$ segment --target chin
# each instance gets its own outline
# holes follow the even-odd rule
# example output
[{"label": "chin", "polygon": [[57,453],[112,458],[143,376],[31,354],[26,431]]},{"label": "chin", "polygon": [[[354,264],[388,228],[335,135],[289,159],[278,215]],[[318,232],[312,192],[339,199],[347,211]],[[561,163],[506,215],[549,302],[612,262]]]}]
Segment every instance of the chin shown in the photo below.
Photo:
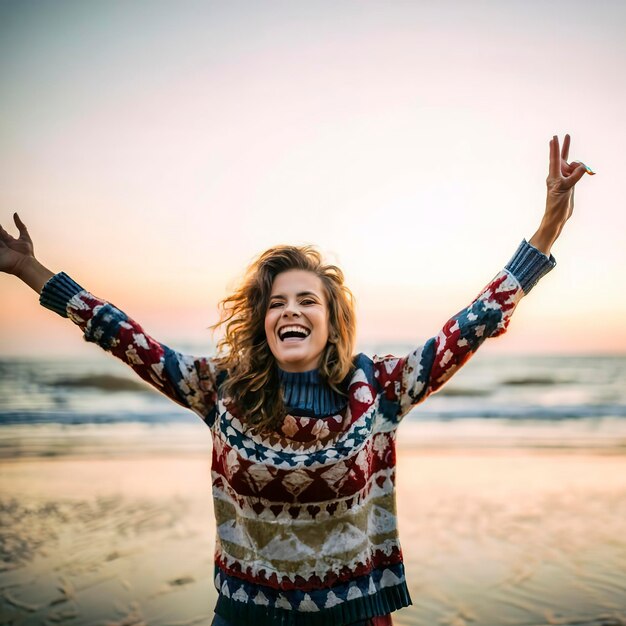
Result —
[{"label": "chin", "polygon": [[286,366],[296,367],[304,371],[315,369],[318,366],[321,355],[318,355],[317,360],[314,355],[298,355],[292,354],[290,355],[283,355],[279,358],[276,359],[278,366],[281,363]]}]

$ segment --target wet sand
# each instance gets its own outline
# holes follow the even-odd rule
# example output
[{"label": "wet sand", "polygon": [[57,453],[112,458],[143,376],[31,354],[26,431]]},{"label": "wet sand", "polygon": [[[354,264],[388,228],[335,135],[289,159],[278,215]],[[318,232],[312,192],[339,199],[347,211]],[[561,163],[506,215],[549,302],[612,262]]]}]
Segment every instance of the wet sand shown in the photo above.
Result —
[{"label": "wet sand", "polygon": [[[626,625],[626,455],[618,450],[416,449],[400,448],[398,456],[398,502],[400,533],[413,605],[394,614],[394,625],[521,626],[557,624]],[[2,547],[0,567],[0,624],[97,624],[114,626],[210,624],[216,596],[212,581],[213,525],[208,453],[158,454],[92,459],[70,457],[3,459],[0,464],[0,520]]]}]

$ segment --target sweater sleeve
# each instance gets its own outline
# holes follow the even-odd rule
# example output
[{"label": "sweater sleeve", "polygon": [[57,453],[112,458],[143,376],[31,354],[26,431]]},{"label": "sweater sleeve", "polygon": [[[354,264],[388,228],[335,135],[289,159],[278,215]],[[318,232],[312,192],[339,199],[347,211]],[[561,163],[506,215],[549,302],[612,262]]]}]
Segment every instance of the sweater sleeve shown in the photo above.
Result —
[{"label": "sweater sleeve", "polygon": [[556,261],[551,254],[549,258],[524,239],[505,267],[485,286],[471,303],[447,321],[437,335],[431,338],[403,358],[391,356],[374,357],[375,370],[374,374],[377,380],[382,412],[391,420],[397,423],[416,405],[424,401],[431,394],[439,390],[470,358],[486,339],[500,336],[506,332],[513,312],[522,298],[529,293],[541,278],[556,266]]},{"label": "sweater sleeve", "polygon": [[60,272],[49,279],[40,292],[40,304],[62,316],[68,318],[82,329],[85,341],[95,343],[131,367],[143,380],[180,405],[190,409],[200,416],[210,426],[217,401],[217,390],[215,364],[212,359],[181,354],[150,337],[141,326],[114,305],[93,295],[85,290],[64,272]]}]

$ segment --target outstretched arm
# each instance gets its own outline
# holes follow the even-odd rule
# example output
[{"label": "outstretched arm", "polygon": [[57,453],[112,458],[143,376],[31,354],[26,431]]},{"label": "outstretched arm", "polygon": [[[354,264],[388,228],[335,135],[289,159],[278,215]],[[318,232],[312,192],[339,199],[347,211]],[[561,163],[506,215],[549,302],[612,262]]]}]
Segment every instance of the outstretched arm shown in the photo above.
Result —
[{"label": "outstretched arm", "polygon": [[141,326],[114,305],[89,293],[63,272],[55,274],[40,263],[34,256],[32,241],[25,226],[15,213],[14,218],[21,236],[16,239],[0,227],[0,271],[17,276],[40,295],[40,304],[64,317],[68,317],[84,331],[84,340],[95,343],[127,364],[145,381],[177,403],[196,412],[208,425],[212,425],[217,399],[217,387],[215,366],[212,359],[184,355],[155,340],[144,331]]},{"label": "outstretched arm", "polygon": [[471,303],[447,321],[439,332],[404,358],[390,356],[374,357],[377,378],[381,392],[380,400],[382,411],[392,422],[397,422],[415,406],[440,389],[473,355],[486,339],[500,336],[506,332],[513,312],[520,301],[542,277],[556,266],[556,261],[552,255],[548,257],[532,246],[524,239],[507,265],[485,286]]},{"label": "outstretched arm", "polygon": [[65,273],[61,272],[52,277],[43,287],[40,296],[40,304],[64,317],[68,317],[83,330],[85,340],[96,344],[128,365],[145,381],[178,404],[192,410],[210,425],[217,400],[216,374],[213,360],[205,357],[196,357],[182,354],[157,341],[147,334],[141,326],[113,304],[101,299],[86,291]]},{"label": "outstretched arm", "polygon": [[416,405],[441,388],[471,357],[486,339],[499,336],[506,332],[512,315],[519,302],[556,263],[550,249],[573,210],[574,186],[585,172],[594,173],[582,163],[576,165],[567,163],[570,137],[566,135],[562,154],[559,155],[558,137],[554,137],[550,143],[550,167],[547,182],[548,191],[545,214],[540,227],[529,242],[524,239],[509,262],[481,291],[471,304],[452,317],[437,334],[404,358],[389,356],[374,358],[379,386],[382,412],[395,424]]}]

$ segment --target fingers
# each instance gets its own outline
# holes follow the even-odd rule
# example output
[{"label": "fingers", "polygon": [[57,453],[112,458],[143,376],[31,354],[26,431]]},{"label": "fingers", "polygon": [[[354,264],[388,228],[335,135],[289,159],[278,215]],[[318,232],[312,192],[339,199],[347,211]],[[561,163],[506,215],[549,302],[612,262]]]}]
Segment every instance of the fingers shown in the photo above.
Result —
[{"label": "fingers", "polygon": [[571,187],[577,183],[585,172],[591,175],[596,174],[590,168],[580,161],[574,161],[568,164],[569,150],[571,138],[569,134],[566,134],[564,140],[562,149],[559,154],[559,147],[558,136],[555,135],[550,142],[550,155],[549,178],[558,178],[565,177],[566,184],[566,188]]},{"label": "fingers", "polygon": [[569,177],[565,179],[568,188],[573,187],[582,177],[586,173],[587,169],[585,165],[581,163],[578,166]]},{"label": "fingers", "polygon": [[570,135],[566,133],[564,140],[561,155],[562,159],[567,162],[569,153],[570,141]]},{"label": "fingers", "polygon": [[15,223],[21,236],[29,237],[28,232],[26,225],[22,222],[17,213],[16,211],[13,215]]},{"label": "fingers", "polygon": [[550,142],[550,151],[549,174],[549,178],[559,178],[561,174],[560,166],[560,162],[559,145],[558,138],[555,134]]},{"label": "fingers", "polygon": [[595,173],[591,168],[580,161],[573,161],[573,163],[579,164],[583,166],[588,174],[593,175],[595,175]]},{"label": "fingers", "polygon": [[15,241],[15,238],[12,236],[0,225],[0,241],[6,242]]}]

